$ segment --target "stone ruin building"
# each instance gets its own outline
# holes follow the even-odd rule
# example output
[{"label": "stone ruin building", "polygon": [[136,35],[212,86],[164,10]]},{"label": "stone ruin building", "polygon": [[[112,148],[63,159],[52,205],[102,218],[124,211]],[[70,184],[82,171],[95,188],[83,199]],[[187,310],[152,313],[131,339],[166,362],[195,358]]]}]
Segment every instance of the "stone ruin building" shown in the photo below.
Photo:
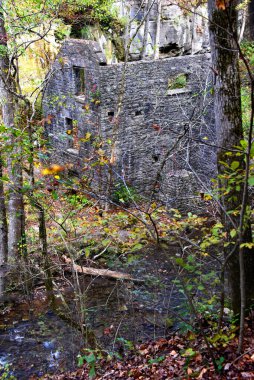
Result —
[{"label": "stone ruin building", "polygon": [[[114,183],[125,183],[135,188],[139,192],[148,196],[155,195],[172,207],[187,205],[193,198],[197,198],[214,174],[215,152],[211,147],[215,139],[215,133],[213,119],[213,110],[211,103],[209,54],[190,55],[154,60],[112,64],[108,65],[99,44],[94,41],[71,39],[65,41],[56,59],[49,77],[43,100],[44,115],[51,118],[47,126],[47,137],[53,149],[52,160],[59,163],[72,163],[76,172],[85,175],[85,167],[91,164],[96,154],[103,160],[104,164],[95,167],[94,185],[98,182],[98,171],[102,177],[102,189],[106,190],[109,170],[113,171]],[[99,138],[103,145],[94,148]]]}]

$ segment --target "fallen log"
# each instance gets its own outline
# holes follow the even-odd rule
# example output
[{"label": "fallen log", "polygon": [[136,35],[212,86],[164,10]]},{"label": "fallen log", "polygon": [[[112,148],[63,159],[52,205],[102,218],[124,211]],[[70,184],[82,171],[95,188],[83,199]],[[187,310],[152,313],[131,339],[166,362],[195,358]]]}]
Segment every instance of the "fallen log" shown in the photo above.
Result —
[{"label": "fallen log", "polygon": [[[69,258],[64,255],[62,256],[66,264],[70,264],[74,270],[75,271],[81,274],[96,276],[108,277],[111,278],[125,280],[129,280],[135,282],[144,282],[144,280],[142,280],[134,278],[129,274],[121,272],[109,270],[110,269],[100,269],[88,267],[85,267],[75,264],[72,259]],[[68,271],[71,271],[71,268],[67,268]]]}]

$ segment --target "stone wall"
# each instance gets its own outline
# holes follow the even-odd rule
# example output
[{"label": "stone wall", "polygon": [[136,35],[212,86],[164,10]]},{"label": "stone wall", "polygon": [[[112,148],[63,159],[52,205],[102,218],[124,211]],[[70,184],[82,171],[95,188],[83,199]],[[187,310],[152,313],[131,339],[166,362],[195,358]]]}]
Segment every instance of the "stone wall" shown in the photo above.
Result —
[{"label": "stone wall", "polygon": [[[62,162],[74,162],[77,170],[82,166],[79,157],[88,155],[87,149],[89,149],[88,144],[81,143],[76,146],[73,143],[73,135],[68,135],[69,126],[67,124],[68,119],[73,121],[74,127],[77,126],[77,139],[83,138],[85,131],[90,131],[99,133],[99,111],[98,107],[93,107],[90,101],[92,95],[99,86],[99,64],[105,64],[105,58],[98,44],[92,41],[78,40],[72,39],[65,42],[55,61],[52,70],[49,74],[47,87],[44,95],[43,108],[45,115],[50,115],[50,123],[47,124],[47,137],[54,148],[53,157],[58,161],[60,156]],[[83,67],[85,78],[85,90],[83,95],[75,96],[75,80],[73,71],[73,67]]]},{"label": "stone wall", "polygon": [[[125,65],[121,64],[107,67],[100,67],[101,115],[101,131],[105,138],[112,138],[112,131],[116,124],[116,134],[117,178],[125,181],[143,193],[150,194],[154,190],[160,194],[164,201],[173,205],[179,203],[184,196],[191,197],[196,196],[214,174],[215,153],[213,148],[204,144],[213,144],[215,138],[209,79],[209,56],[201,55],[199,56],[185,56],[147,62],[143,61],[128,63],[126,67],[124,93],[121,112],[118,120],[110,119],[108,115],[116,114],[120,91],[120,85]],[[169,90],[169,83],[180,74],[185,74],[187,79],[185,87]]]},{"label": "stone wall", "polygon": [[[215,137],[210,91],[209,66],[209,55],[184,56],[153,61],[140,61],[123,64],[106,65],[97,43],[77,40],[70,40],[65,43],[54,65],[44,98],[44,116],[50,115],[51,122],[47,128],[49,139],[54,149],[54,161],[73,163],[79,175],[88,161],[92,163],[100,147],[94,148],[94,143],[99,136],[102,142],[101,150],[108,160],[114,156],[113,174],[115,182],[123,182],[136,188],[139,192],[148,196],[155,195],[172,207],[186,203],[186,199],[196,197],[208,183],[215,170],[215,152],[209,145],[213,144]],[[85,90],[82,96],[75,96],[75,82],[73,66],[85,67]],[[75,120],[77,128],[78,146],[70,147],[70,140],[74,136],[68,136],[66,123],[70,119]],[[103,165],[99,165],[103,190],[108,187],[109,160]],[[98,178],[98,166],[95,166],[94,178]],[[94,86],[98,91],[94,97]],[[88,131],[92,138],[86,138]],[[178,84],[179,76],[182,82]]]}]

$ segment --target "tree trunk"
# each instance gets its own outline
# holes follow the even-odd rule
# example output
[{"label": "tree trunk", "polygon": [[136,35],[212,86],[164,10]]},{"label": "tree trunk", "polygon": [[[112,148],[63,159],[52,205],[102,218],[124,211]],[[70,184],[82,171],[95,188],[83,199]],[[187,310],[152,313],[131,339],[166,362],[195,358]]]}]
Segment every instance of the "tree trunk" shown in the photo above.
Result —
[{"label": "tree trunk", "polygon": [[8,129],[10,138],[11,150],[8,154],[8,158],[7,162],[8,166],[9,182],[9,203],[8,207],[9,217],[9,228],[8,232],[9,256],[16,256],[22,247],[22,235],[24,231],[24,215],[23,196],[21,191],[22,187],[21,149],[20,133],[17,133],[18,129],[15,129],[15,110],[16,106],[15,97],[13,93],[15,90],[15,81],[11,74],[11,67],[8,52],[7,42],[8,38],[5,27],[4,16],[2,9],[3,2],[0,0],[0,44],[1,48],[0,61],[0,98],[2,101],[2,109],[3,123]]},{"label": "tree trunk", "polygon": [[52,276],[51,270],[51,266],[48,252],[47,237],[46,223],[45,218],[45,214],[44,209],[42,205],[35,201],[34,203],[35,207],[39,210],[39,235],[41,251],[43,259],[44,260],[43,267],[45,275],[45,285],[47,293],[47,297],[50,305],[54,308],[55,306],[55,301]]},{"label": "tree trunk", "polygon": [[144,34],[143,38],[142,47],[140,54],[140,58],[142,61],[145,57],[147,48],[148,35],[149,31],[150,15],[150,11],[152,0],[146,0],[146,3],[145,10],[144,14],[147,15],[145,20],[144,29]]},{"label": "tree trunk", "polygon": [[254,40],[254,0],[251,0],[248,5],[248,30],[249,38],[252,40]]},{"label": "tree trunk", "polygon": [[157,0],[157,10],[156,27],[155,43],[154,50],[154,58],[155,60],[159,59],[160,38],[161,24],[161,0]]},{"label": "tree trunk", "polygon": [[3,183],[1,179],[3,174],[1,156],[0,159],[0,301],[3,301],[5,293],[5,275],[7,263],[8,253],[8,245],[7,224],[6,215],[5,200]]},{"label": "tree trunk", "polygon": [[[228,262],[227,269],[232,307],[235,314],[240,312],[241,308],[240,283],[239,249],[239,234],[234,235],[231,230],[235,230],[239,229],[240,223],[240,212],[242,204],[243,188],[243,182],[232,184],[232,177],[227,176],[227,171],[233,174],[235,165],[232,162],[239,162],[238,173],[244,173],[245,165],[243,156],[236,156],[233,152],[243,139],[243,133],[241,113],[241,98],[239,68],[238,64],[237,33],[237,13],[236,8],[238,1],[232,0],[225,9],[218,9],[216,6],[216,0],[208,0],[210,38],[213,70],[214,74],[214,86],[215,94],[214,98],[215,114],[215,121],[217,133],[217,144],[220,148],[218,150],[217,156],[219,180],[222,208],[221,216],[223,224],[227,233],[227,239],[229,244],[225,249],[225,258]],[[244,252],[245,270],[246,307],[250,307],[253,303],[254,293],[254,282],[253,278],[254,268],[254,253],[251,249]],[[240,240],[251,242],[250,225],[248,225],[243,232],[243,236]],[[229,212],[235,209],[238,213],[235,215]]]},{"label": "tree trunk", "polygon": [[[240,283],[239,250],[239,240],[247,242],[251,242],[250,224],[246,225],[241,238],[239,238],[240,217],[243,195],[243,182],[236,183],[233,177],[228,176],[227,172],[234,174],[235,166],[232,162],[238,162],[239,165],[237,169],[238,173],[243,175],[245,169],[244,156],[236,156],[233,152],[243,139],[243,134],[241,114],[241,102],[240,81],[238,61],[237,36],[237,14],[236,7],[239,1],[233,0],[227,3],[219,9],[216,5],[216,0],[208,0],[209,22],[210,38],[212,61],[214,75],[215,105],[215,119],[217,134],[217,145],[219,146],[217,156],[219,181],[222,209],[221,216],[223,224],[227,233],[227,239],[229,244],[225,249],[225,256],[228,261],[227,269],[231,298],[232,306],[234,313],[239,313],[241,308]],[[254,282],[253,278],[254,268],[254,252],[246,249],[244,253],[246,300],[246,307],[250,307],[253,303],[254,295]],[[239,231],[235,237],[231,230]],[[233,209],[238,214],[232,214]]]}]

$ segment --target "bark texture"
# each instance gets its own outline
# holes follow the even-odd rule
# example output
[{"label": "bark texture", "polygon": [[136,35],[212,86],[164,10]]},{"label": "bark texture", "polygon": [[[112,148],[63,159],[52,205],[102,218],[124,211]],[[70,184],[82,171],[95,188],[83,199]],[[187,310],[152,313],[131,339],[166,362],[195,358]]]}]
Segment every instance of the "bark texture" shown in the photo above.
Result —
[{"label": "bark texture", "polygon": [[[235,183],[231,183],[232,179],[225,176],[226,172],[232,173],[232,170],[227,170],[227,165],[230,167],[234,161],[239,161],[239,166],[238,171],[243,175],[245,168],[244,157],[237,156],[233,153],[229,156],[227,152],[234,150],[240,143],[243,138],[243,133],[241,113],[241,104],[240,81],[238,61],[237,36],[237,14],[236,7],[239,1],[235,0],[228,2],[225,9],[218,9],[216,6],[216,0],[208,0],[209,22],[210,38],[213,70],[214,74],[215,106],[215,118],[217,133],[217,143],[219,147],[217,156],[220,190],[222,207],[221,218],[227,232],[227,238],[230,245],[224,249],[227,262],[228,276],[233,311],[238,314],[241,308],[240,285],[239,252],[239,240],[237,235],[233,239],[230,235],[230,231],[239,227],[240,221],[240,211],[242,203],[243,187],[243,183],[240,183],[238,189]],[[254,294],[254,252],[246,249],[244,253],[245,269],[246,301],[246,306],[249,307],[253,304]],[[251,241],[250,225],[246,225],[242,241]],[[229,213],[233,210],[239,211],[236,215]]]},{"label": "bark texture", "polygon": [[0,0],[0,44],[1,48],[0,61],[0,98],[2,109],[2,116],[4,125],[8,128],[10,141],[9,141],[11,149],[8,153],[9,194],[9,203],[8,207],[9,223],[8,233],[9,237],[8,241],[9,247],[9,256],[17,256],[22,244],[22,231],[24,228],[24,218],[22,188],[22,176],[20,135],[15,128],[15,116],[16,100],[14,95],[15,89],[15,82],[11,72],[11,63],[9,59],[7,43],[8,38],[5,26],[4,16],[2,11],[3,7],[3,1]]},{"label": "bark texture", "polygon": [[161,0],[157,0],[157,9],[156,26],[155,44],[154,51],[154,59],[159,59],[160,38],[161,24],[161,11],[162,7]]},{"label": "bark texture", "polygon": [[248,5],[248,12],[249,16],[248,23],[248,30],[249,38],[253,40],[254,40],[254,0],[251,0]]},{"label": "bark texture", "polygon": [[150,15],[150,11],[152,3],[153,0],[146,0],[145,12],[146,18],[144,24],[144,35],[142,44],[142,48],[140,54],[140,59],[142,60],[145,58],[146,54],[147,43],[148,39],[149,27]]},{"label": "bark texture", "polygon": [[2,169],[2,161],[0,156],[0,300],[1,302],[4,298],[5,290],[5,275],[7,263],[8,253],[8,244],[7,225],[6,214],[5,201],[3,183],[1,180],[2,174],[3,176]]}]

